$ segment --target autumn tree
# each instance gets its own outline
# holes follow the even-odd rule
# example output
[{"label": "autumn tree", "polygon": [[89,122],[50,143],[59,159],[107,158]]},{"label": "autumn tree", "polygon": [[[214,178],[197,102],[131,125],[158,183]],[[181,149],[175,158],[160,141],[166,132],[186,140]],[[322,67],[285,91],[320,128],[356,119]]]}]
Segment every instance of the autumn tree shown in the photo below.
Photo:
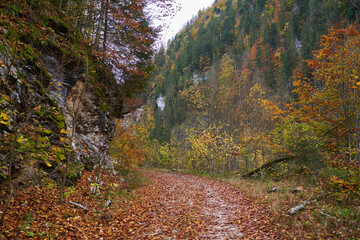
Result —
[{"label": "autumn tree", "polygon": [[323,36],[321,40],[321,49],[314,54],[314,58],[308,61],[308,65],[312,71],[313,79],[302,78],[293,83],[296,88],[294,92],[298,95],[298,100],[293,104],[294,108],[294,113],[300,120],[308,123],[315,127],[320,134],[324,134],[327,139],[328,150],[332,152],[341,152],[347,155],[348,160],[360,160],[359,155],[359,103],[360,99],[359,94],[359,74],[360,70],[359,59],[359,43],[360,39],[359,28],[356,24],[346,28],[338,27],[334,27],[330,29],[328,34]]},{"label": "autumn tree", "polygon": [[[359,93],[360,85],[359,77],[360,67],[359,63],[360,43],[360,33],[358,24],[347,27],[336,26],[331,28],[328,33],[321,38],[321,49],[314,53],[313,59],[307,62],[313,76],[310,80],[299,73],[299,78],[294,83],[297,100],[288,106],[289,110],[282,113],[295,120],[290,123],[301,131],[292,147],[293,152],[297,146],[296,152],[301,156],[308,158],[310,164],[319,163],[327,164],[328,177],[325,186],[330,195],[339,201],[346,201],[353,196],[357,198],[360,194],[358,190],[360,183],[358,176],[359,170],[359,109],[360,97]],[[314,158],[314,154],[319,155]]]},{"label": "autumn tree", "polygon": [[238,83],[234,66],[234,62],[228,54],[224,54],[222,58],[220,64],[218,74],[218,84],[219,84],[217,92],[218,96],[217,100],[218,102],[218,110],[220,114],[221,112],[223,117],[228,118],[227,123],[231,123],[232,112],[234,112],[234,109],[239,90]]},{"label": "autumn tree", "polygon": [[[222,0],[215,3],[209,10],[201,12],[184,27],[173,40],[169,41],[167,51],[160,53],[165,56],[153,79],[157,82],[158,76],[163,79],[159,85],[155,85],[155,99],[161,95],[166,99],[165,111],[156,110],[154,133],[173,144],[189,152],[194,153],[190,147],[189,139],[176,137],[181,129],[193,129],[199,126],[216,126],[223,125],[231,134],[239,148],[235,154],[240,162],[240,171],[250,170],[265,162],[291,154],[300,153],[310,161],[320,163],[323,145],[323,141],[319,140],[321,135],[319,130],[320,126],[301,121],[288,113],[282,120],[273,118],[278,112],[269,106],[281,106],[281,102],[288,103],[297,98],[297,93],[292,91],[296,86],[292,84],[300,68],[304,70],[303,76],[309,78],[310,85],[318,90],[319,80],[311,80],[311,72],[303,60],[311,58],[311,52],[320,48],[319,37],[325,32],[328,25],[340,20],[346,25],[355,19],[360,9],[351,1],[347,1],[340,5],[335,1],[284,1],[280,0],[262,1],[234,1]],[[199,154],[199,162],[209,171],[204,156]],[[347,106],[348,115],[353,111]],[[348,128],[356,131],[356,123],[353,127]],[[295,110],[300,106],[292,105]],[[352,141],[353,149],[356,141]],[[350,138],[355,138],[355,132]],[[329,128],[321,132],[324,134]],[[312,154],[305,154],[308,150]],[[332,14],[323,14],[330,11]]]},{"label": "autumn tree", "polygon": [[118,119],[116,132],[113,140],[111,146],[110,154],[114,160],[115,167],[120,170],[131,170],[143,164],[145,159],[149,162],[155,162],[158,155],[157,149],[158,147],[156,140],[152,140],[150,136],[151,130],[154,126],[154,122],[153,111],[147,105],[136,111],[126,115],[124,119]]}]

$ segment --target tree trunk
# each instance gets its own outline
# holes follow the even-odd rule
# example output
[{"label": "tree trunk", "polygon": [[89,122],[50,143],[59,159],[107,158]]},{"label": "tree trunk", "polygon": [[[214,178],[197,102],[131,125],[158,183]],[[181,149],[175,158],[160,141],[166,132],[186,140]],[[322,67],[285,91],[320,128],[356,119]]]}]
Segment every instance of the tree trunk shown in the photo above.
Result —
[{"label": "tree trunk", "polygon": [[105,7],[105,12],[104,27],[104,31],[103,48],[104,53],[106,50],[107,41],[108,25],[109,4],[109,0],[106,0]]},{"label": "tree trunk", "polygon": [[285,162],[292,160],[296,158],[295,156],[289,156],[274,160],[264,164],[261,166],[253,170],[246,174],[242,175],[242,178],[247,178],[251,176],[256,173],[260,172],[261,170],[269,167],[273,165],[278,163]]}]

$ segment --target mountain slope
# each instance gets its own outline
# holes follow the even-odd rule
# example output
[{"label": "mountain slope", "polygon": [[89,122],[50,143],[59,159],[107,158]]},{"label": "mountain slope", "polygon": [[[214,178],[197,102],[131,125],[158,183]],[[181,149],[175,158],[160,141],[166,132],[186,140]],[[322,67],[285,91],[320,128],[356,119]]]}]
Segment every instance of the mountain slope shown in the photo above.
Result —
[{"label": "mountain slope", "polygon": [[[312,71],[305,61],[312,59],[312,52],[320,48],[321,35],[326,34],[331,26],[346,26],[358,20],[360,9],[353,1],[317,1],[275,0],[271,1],[259,0],[224,0],[215,2],[212,7],[199,13],[168,45],[167,49],[161,49],[155,60],[158,67],[153,78],[155,89],[154,98],[164,97],[165,105],[163,110],[155,104],[155,127],[152,133],[153,137],[162,141],[179,144],[185,149],[194,150],[197,145],[189,140],[194,136],[203,137],[192,139],[203,143],[217,137],[230,140],[221,144],[224,153],[221,153],[219,144],[209,145],[199,152],[208,171],[215,171],[212,162],[217,162],[217,156],[228,156],[228,160],[218,166],[216,171],[221,171],[239,169],[239,164],[245,169],[253,168],[266,160],[271,159],[285,152],[269,150],[268,145],[276,145],[273,136],[276,123],[273,119],[272,110],[267,102],[277,105],[290,102],[298,97],[294,91],[293,83],[301,71],[303,77],[312,78]],[[201,151],[210,152],[212,148],[218,148],[217,153],[205,153]],[[203,169],[194,161],[191,166]],[[182,164],[190,164],[184,160]],[[240,161],[238,156],[242,156]]]}]

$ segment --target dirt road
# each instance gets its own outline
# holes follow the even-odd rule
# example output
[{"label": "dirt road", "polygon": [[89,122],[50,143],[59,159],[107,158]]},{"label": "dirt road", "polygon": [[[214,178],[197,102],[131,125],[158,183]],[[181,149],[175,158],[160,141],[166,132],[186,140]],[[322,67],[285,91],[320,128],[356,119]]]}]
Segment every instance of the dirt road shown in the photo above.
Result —
[{"label": "dirt road", "polygon": [[128,208],[123,210],[121,227],[128,238],[135,239],[280,239],[278,231],[275,228],[275,223],[271,222],[271,217],[265,207],[261,205],[242,193],[235,187],[229,184],[223,182],[200,177],[175,173],[166,173],[146,170],[142,172],[152,183],[138,189],[134,192],[134,197],[128,204]]}]

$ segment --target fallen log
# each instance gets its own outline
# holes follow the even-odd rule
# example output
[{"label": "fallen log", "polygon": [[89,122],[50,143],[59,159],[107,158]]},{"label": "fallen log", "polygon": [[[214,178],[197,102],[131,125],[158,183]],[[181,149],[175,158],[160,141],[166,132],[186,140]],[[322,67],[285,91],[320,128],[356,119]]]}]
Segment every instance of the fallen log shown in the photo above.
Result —
[{"label": "fallen log", "polygon": [[[327,193],[325,193],[318,195],[318,196],[306,201],[303,201],[301,204],[294,207],[289,210],[289,214],[292,215],[293,215],[299,211],[305,209],[305,207],[313,202],[318,200],[327,195]],[[324,215],[323,212],[322,214]]]},{"label": "fallen log", "polygon": [[286,157],[285,157],[273,160],[264,164],[261,166],[251,171],[250,172],[243,175],[242,174],[242,178],[247,178],[258,172],[259,172],[263,169],[267,168],[273,165],[278,163],[285,162],[292,160],[296,158],[295,156],[288,156]]},{"label": "fallen log", "polygon": [[319,212],[323,215],[335,220],[335,221],[340,222],[340,219],[338,219],[334,217],[319,210]]},{"label": "fallen log", "polygon": [[305,209],[306,206],[312,203],[310,202],[312,201],[305,201],[299,205],[294,207],[290,209],[289,214],[292,215],[301,210]]},{"label": "fallen log", "polygon": [[69,201],[68,200],[69,203],[75,206],[84,210],[88,211],[90,210],[86,207],[82,205],[75,202]]}]

